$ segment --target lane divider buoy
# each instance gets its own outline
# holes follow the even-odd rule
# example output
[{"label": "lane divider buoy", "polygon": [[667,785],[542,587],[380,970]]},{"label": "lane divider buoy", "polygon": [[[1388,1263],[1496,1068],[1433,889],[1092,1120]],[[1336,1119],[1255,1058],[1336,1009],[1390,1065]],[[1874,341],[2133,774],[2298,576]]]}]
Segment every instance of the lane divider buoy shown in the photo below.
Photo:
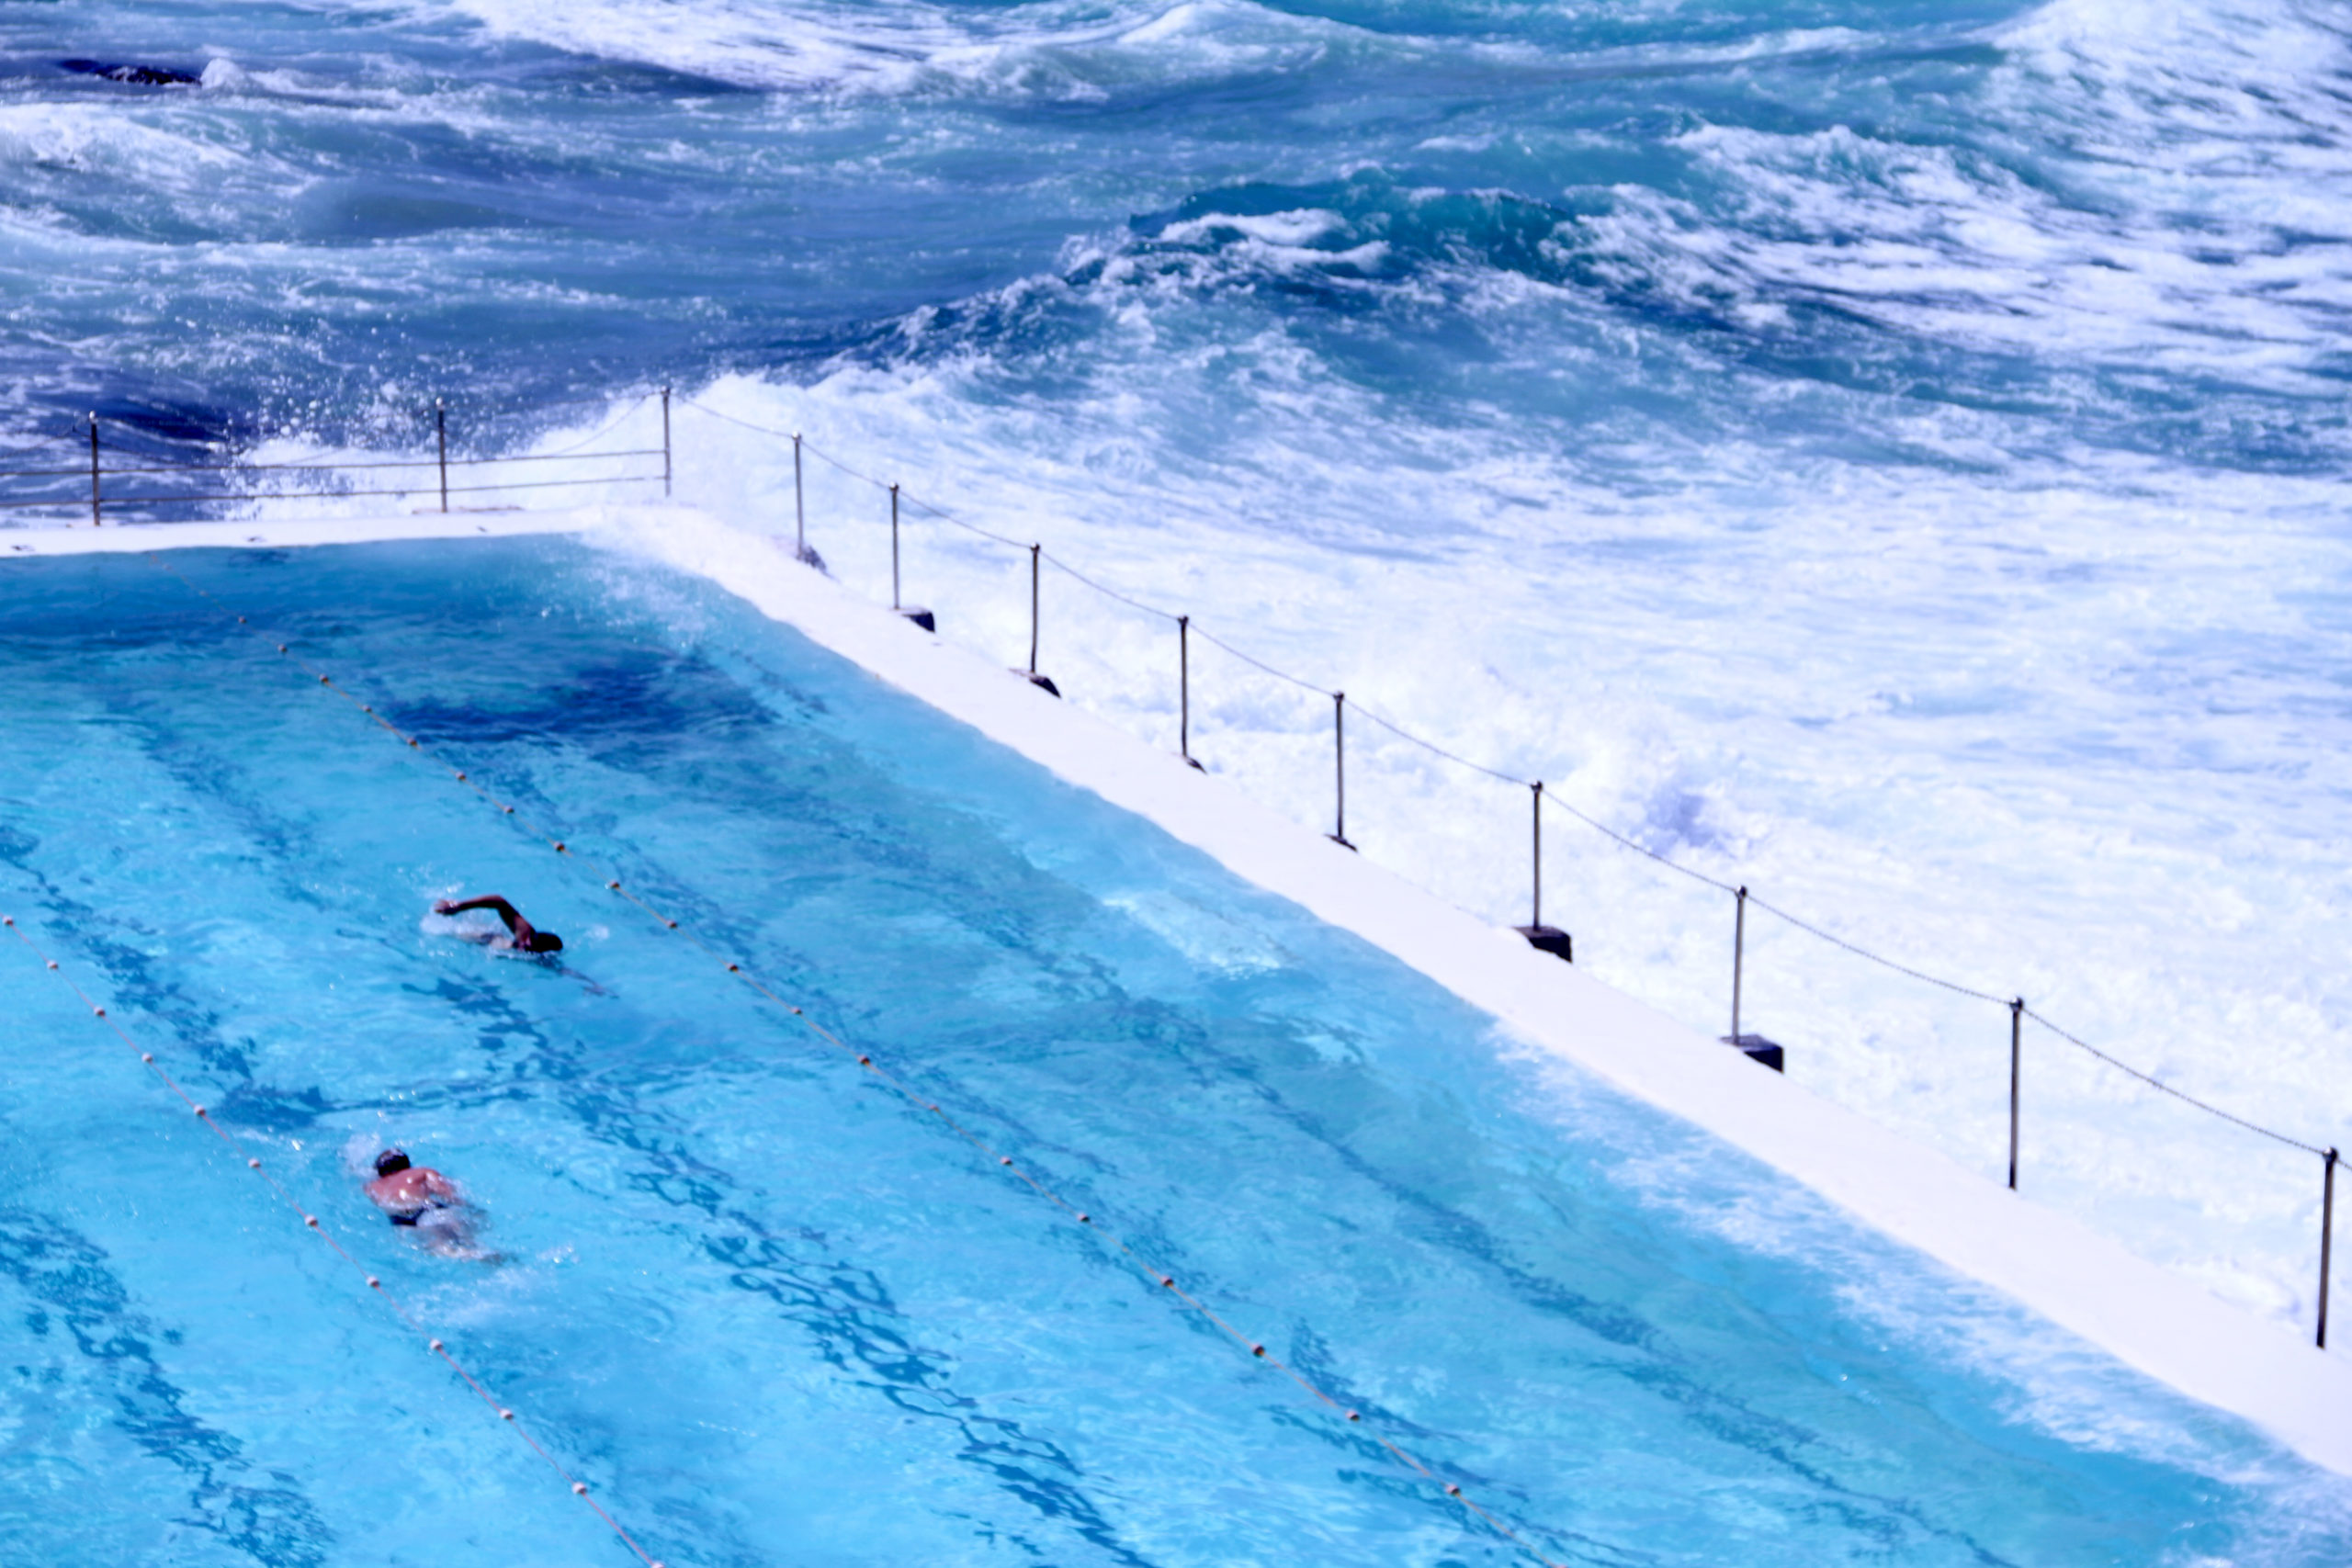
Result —
[{"label": "lane divider buoy", "polygon": [[[752,976],[744,972],[739,963],[729,962],[727,968],[767,998],[786,1010],[828,1044],[855,1057],[857,1062],[912,1105],[939,1116],[950,1130],[982,1153],[998,1158],[1001,1166],[1010,1168],[1041,1198],[1069,1213],[1178,1297],[1188,1309],[1199,1314],[1254,1359],[1286,1374],[1307,1395],[1351,1422],[1361,1422],[1361,1413],[1342,1406],[1297,1369],[1269,1354],[1261,1343],[1248,1338],[1201,1300],[1178,1287],[1172,1276],[1149,1268],[1127,1241],[1094,1224],[1089,1213],[1078,1210],[1034,1175],[1012,1167],[1009,1156],[1001,1156],[975,1134],[963,1126],[936,1102],[922,1098],[888,1070],[875,1065],[870,1055],[856,1052],[847,1042]],[[1460,1492],[1458,1484],[1442,1482],[1447,1495],[1456,1499],[1488,1528],[1547,1568],[1563,1568],[1516,1531]],[[606,877],[605,886],[639,906],[668,930],[680,932],[685,939],[718,957],[699,937],[633,895],[622,890],[617,880]],[[1441,1480],[1428,1466],[1385,1436],[1374,1434],[1383,1448],[1423,1478],[1434,1482]],[[650,1568],[662,1568],[592,1498],[588,1504]],[[202,588],[152,552],[149,558],[200,596],[228,611],[216,595]],[[405,736],[381,717],[369,713],[378,724],[415,750],[423,750],[420,738]],[[498,805],[503,815],[516,816],[514,806],[496,801],[479,784],[472,785],[487,803]],[[350,693],[335,686],[323,672],[318,672],[322,685],[365,709]],[[584,859],[570,851],[563,840],[549,840],[558,852],[578,861]],[[461,1368],[457,1369],[484,1399],[496,1407],[483,1389]],[[535,1450],[560,1472],[561,1467],[524,1433]],[[585,1483],[573,1482],[575,1493],[586,1497]],[[287,653],[288,645],[278,644],[278,652]],[[470,783],[461,772],[457,778]],[[527,822],[517,823],[531,831]]]},{"label": "lane divider buoy", "polygon": [[[253,1174],[343,1261],[360,1274],[367,1285],[410,1330],[422,1331],[416,1314],[382,1285],[295,1194],[266,1168],[259,1157],[247,1153],[236,1135],[219,1122],[148,1051],[141,1050],[120,1021],[89,995],[32,941],[11,916],[0,915],[0,928],[11,931],[48,971],[55,974],[141,1063],[169,1092],[187,1107]],[[477,1378],[447,1350],[443,1340],[433,1337],[427,1344],[484,1404],[511,1423],[513,1412],[498,1404]],[[605,1527],[648,1568],[663,1568],[605,1509],[590,1498],[589,1505]],[[579,1496],[586,1497],[585,1485],[518,1423],[515,1432]]]}]

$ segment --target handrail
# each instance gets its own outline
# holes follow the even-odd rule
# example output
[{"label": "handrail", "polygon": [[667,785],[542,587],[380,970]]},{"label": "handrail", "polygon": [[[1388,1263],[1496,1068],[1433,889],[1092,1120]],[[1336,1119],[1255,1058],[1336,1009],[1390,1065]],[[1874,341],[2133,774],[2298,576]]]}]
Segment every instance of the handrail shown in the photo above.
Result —
[{"label": "handrail", "polygon": [[[605,426],[582,440],[554,451],[451,457],[447,450],[447,408],[434,406],[435,456],[412,457],[314,458],[274,463],[233,457],[223,460],[141,460],[108,465],[100,427],[131,423],[93,412],[85,420],[88,462],[72,468],[0,469],[0,479],[74,480],[76,493],[0,499],[0,511],[87,507],[92,525],[104,525],[106,508],[224,503],[323,496],[337,498],[402,497],[433,490],[445,512],[452,495],[609,483],[662,482],[668,494],[673,459],[667,409],[670,392],[666,387],[641,394]],[[255,488],[227,491],[216,488],[128,494],[106,492],[107,479],[215,476],[318,475],[330,478],[404,471],[434,473],[431,485],[295,490]],[[609,474],[595,478],[450,485],[449,472],[552,462],[628,461],[661,457],[659,474]],[[664,400],[662,446],[587,450],[621,427],[657,394]],[[86,501],[77,492],[86,479]]]}]

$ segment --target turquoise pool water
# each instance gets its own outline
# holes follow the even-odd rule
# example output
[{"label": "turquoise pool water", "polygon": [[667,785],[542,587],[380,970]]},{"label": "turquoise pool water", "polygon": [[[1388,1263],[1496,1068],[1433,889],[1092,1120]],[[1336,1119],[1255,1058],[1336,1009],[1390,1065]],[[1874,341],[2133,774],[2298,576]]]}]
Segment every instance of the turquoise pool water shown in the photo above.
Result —
[{"label": "turquoise pool water", "polygon": [[[2352,1559],[2352,1487],[1869,1233],[1707,1137],[1521,1048],[1450,994],[699,584],[559,541],[175,554],[173,564],[271,634],[258,641],[146,559],[14,560],[0,581],[0,906],[92,988],[669,1563],[1498,1563],[1527,1559],[924,1116],[279,659],[280,637],[931,1094],[1563,1563],[2335,1563]],[[41,1562],[564,1564],[629,1560],[587,1510],[14,942],[0,950],[8,1069],[0,1079],[0,1533],[10,1559]],[[456,1176],[480,1201],[495,1263],[436,1257],[374,1213],[354,1169],[384,1141]],[[504,893],[570,943],[558,967],[459,942],[427,907],[458,891]]]}]

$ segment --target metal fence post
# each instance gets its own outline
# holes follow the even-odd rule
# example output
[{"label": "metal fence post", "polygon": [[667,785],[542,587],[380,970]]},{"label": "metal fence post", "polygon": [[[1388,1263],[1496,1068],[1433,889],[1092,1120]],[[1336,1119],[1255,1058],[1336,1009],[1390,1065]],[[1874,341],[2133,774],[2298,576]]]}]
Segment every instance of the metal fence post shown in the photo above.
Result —
[{"label": "metal fence post", "polygon": [[102,504],[100,485],[98,417],[93,410],[88,415],[88,427],[90,459],[91,505],[93,527],[102,526]]},{"label": "metal fence post", "polygon": [[1532,876],[1531,923],[1513,929],[1535,949],[1566,962],[1574,962],[1571,933],[1543,924],[1543,873],[1542,809],[1545,787],[1540,780],[1531,784]]},{"label": "metal fence post", "polygon": [[448,511],[448,498],[446,418],[446,409],[442,400],[436,398],[435,410],[440,501],[440,511],[446,514]]},{"label": "metal fence post", "polygon": [[805,536],[805,503],[802,481],[802,436],[796,433],[793,437],[796,508],[796,558],[805,563],[808,558]]},{"label": "metal fence post", "polygon": [[1034,686],[1057,698],[1061,695],[1056,683],[1037,670],[1040,630],[1040,589],[1042,545],[1034,542],[1030,547],[1032,600],[1031,637],[1026,671],[1016,667],[1012,672],[1022,674]]},{"label": "metal fence post", "polygon": [[2338,1150],[2331,1145],[2324,1153],[2324,1193],[2317,1320],[2317,1347],[2325,1349],[2329,1299],[2329,1272],[2331,1253],[2333,1202],[2335,1171],[2338,1161]]},{"label": "metal fence post", "polygon": [[1735,963],[1732,991],[1731,1029],[1729,1043],[1736,1046],[1740,1044],[1741,994],[1743,978],[1745,908],[1749,890],[1743,885],[1736,889]]},{"label": "metal fence post", "polygon": [[1180,754],[1185,761],[1198,769],[1201,765],[1191,757],[1189,750],[1189,615],[1177,616],[1180,637]]},{"label": "metal fence post", "polygon": [[[927,632],[936,633],[936,618],[930,609],[904,605],[902,602],[900,574],[900,486],[894,482],[888,486],[890,501],[890,546],[893,613]],[[822,564],[813,552],[804,552],[803,562],[822,570]],[[796,462],[800,448],[796,437]]]},{"label": "metal fence post", "polygon": [[2021,1052],[2021,1017],[2026,1004],[2020,997],[2010,1001],[2011,1021],[2011,1040],[2009,1089],[2009,1125],[2007,1186],[2011,1191],[2018,1190],[2019,1143]]},{"label": "metal fence post", "polygon": [[1532,866],[1531,931],[1543,927],[1541,901],[1543,882],[1542,861],[1541,812],[1544,788],[1543,781],[1537,780],[1532,785]]},{"label": "metal fence post", "polygon": [[671,428],[671,388],[665,386],[661,389],[664,468],[663,478],[665,500],[672,495],[673,467]]},{"label": "metal fence post", "polygon": [[1345,834],[1344,734],[1344,692],[1334,692],[1333,696],[1335,706],[1335,779],[1336,790],[1335,831],[1327,836],[1334,842],[1351,850],[1356,848]]}]

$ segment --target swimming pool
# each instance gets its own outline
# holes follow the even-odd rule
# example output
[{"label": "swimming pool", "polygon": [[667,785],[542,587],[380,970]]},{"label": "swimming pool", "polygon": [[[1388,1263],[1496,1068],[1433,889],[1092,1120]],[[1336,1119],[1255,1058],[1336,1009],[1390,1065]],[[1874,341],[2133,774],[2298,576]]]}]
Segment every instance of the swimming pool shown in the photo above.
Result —
[{"label": "swimming pool", "polygon": [[[351,709],[158,567],[134,557],[9,562],[0,608],[0,903],[273,1166],[665,1562],[1464,1563],[1527,1561],[1442,1491],[1457,1483],[1555,1562],[1584,1563],[2338,1562],[2352,1555],[2352,1487],[1850,1222],[1734,1151],[1526,1049],[1434,985],[691,580],[547,540],[176,554],[171,563],[892,1067],[1367,1419],[1335,1418],[976,1152]],[[0,950],[12,1067],[3,1080],[0,1535],[51,1563],[567,1563],[628,1559],[593,1517],[21,951]],[[387,1141],[463,1180],[484,1206],[494,1266],[433,1257],[374,1214],[352,1168]],[[558,967],[455,941],[427,906],[456,891],[504,893],[570,943]],[[1365,1427],[1392,1436],[1439,1472],[1434,1484],[1396,1462]]]}]

